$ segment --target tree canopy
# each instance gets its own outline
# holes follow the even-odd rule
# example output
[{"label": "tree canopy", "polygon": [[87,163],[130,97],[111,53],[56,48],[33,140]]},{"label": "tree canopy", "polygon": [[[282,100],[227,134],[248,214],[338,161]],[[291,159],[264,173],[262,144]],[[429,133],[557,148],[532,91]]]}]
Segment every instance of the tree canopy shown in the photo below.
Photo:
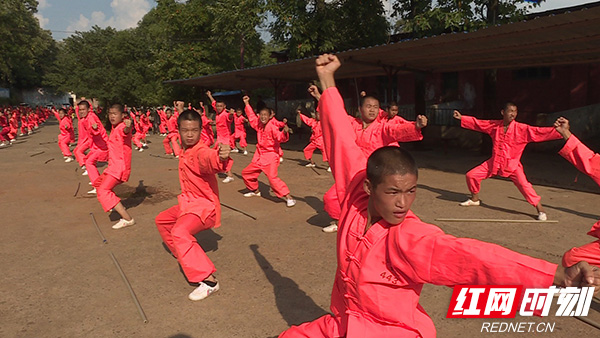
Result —
[{"label": "tree canopy", "polygon": [[[382,0],[292,0],[286,1],[264,0],[156,0],[156,6],[150,10],[134,28],[123,30],[95,26],[88,31],[76,33],[58,43],[52,39],[49,31],[43,30],[34,16],[38,5],[37,0],[5,0],[0,3],[0,33],[4,37],[0,42],[0,86],[27,88],[43,85],[57,90],[100,99],[106,102],[119,102],[138,105],[161,105],[174,99],[197,100],[203,90],[199,88],[165,85],[164,80],[187,78],[276,62],[268,56],[273,51],[285,51],[291,59],[306,57],[326,52],[344,50],[387,43],[393,31],[412,34],[416,36],[452,31],[472,30],[488,25],[520,20],[534,4],[527,5],[524,0],[470,0],[464,1],[436,0],[396,0],[392,2],[394,11],[392,18],[386,13]],[[273,39],[266,44],[262,38],[267,30]],[[391,25],[392,19],[397,19],[397,24]]]}]

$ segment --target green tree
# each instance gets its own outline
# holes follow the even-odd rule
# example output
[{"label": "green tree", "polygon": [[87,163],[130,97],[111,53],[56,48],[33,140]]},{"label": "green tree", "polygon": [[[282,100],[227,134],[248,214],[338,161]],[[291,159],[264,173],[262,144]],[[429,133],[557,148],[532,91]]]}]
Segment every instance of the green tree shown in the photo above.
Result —
[{"label": "green tree", "polygon": [[399,18],[395,26],[395,32],[400,33],[412,33],[416,36],[432,35],[446,32],[471,31],[490,25],[507,23],[522,20],[529,10],[539,5],[543,0],[536,3],[532,3],[525,0],[441,0],[433,2],[432,0],[395,0],[394,5],[394,15]]},{"label": "green tree", "polygon": [[0,86],[22,88],[29,88],[41,85],[43,75],[53,62],[57,51],[56,44],[49,31],[41,29],[38,20],[33,16],[37,11],[38,2],[34,0],[3,0],[0,4],[0,48]]}]

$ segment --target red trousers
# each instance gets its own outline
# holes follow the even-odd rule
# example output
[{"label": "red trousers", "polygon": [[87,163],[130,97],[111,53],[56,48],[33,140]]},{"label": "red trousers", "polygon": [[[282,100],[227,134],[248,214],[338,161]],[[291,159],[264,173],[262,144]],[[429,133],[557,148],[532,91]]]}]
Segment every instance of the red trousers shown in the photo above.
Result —
[{"label": "red trousers", "polygon": [[338,198],[337,192],[335,187],[335,183],[325,194],[323,198],[324,206],[325,211],[328,213],[331,218],[335,220],[339,220],[341,212],[341,203]]},{"label": "red trousers", "polygon": [[215,223],[215,215],[214,213],[203,222],[200,217],[194,214],[186,214],[179,217],[180,210],[178,204],[158,214],[155,219],[155,223],[161,236],[163,241],[177,259],[181,266],[189,282],[196,283],[201,282],[216,271],[214,265],[197,241],[194,235],[199,232],[214,227]]},{"label": "red trousers", "polygon": [[85,151],[90,148],[91,144],[91,140],[90,142],[89,140],[82,143],[78,143],[74,150],[75,157],[80,166],[83,166],[85,163]]},{"label": "red trousers", "polygon": [[293,326],[279,335],[279,338],[299,338],[303,337],[308,338],[320,338],[318,337],[328,338],[339,337],[338,323],[332,315],[328,314],[321,317],[313,321],[304,323],[298,326]]},{"label": "red trousers", "polygon": [[245,168],[242,171],[242,177],[247,188],[252,191],[256,191],[259,187],[258,178],[261,172],[264,172],[268,179],[271,187],[277,197],[283,197],[289,194],[290,192],[286,184],[278,176],[278,170],[279,162],[278,160],[266,165],[262,165],[252,162]]},{"label": "red trousers", "polygon": [[121,201],[112,190],[115,187],[123,182],[117,179],[110,175],[104,173],[92,182],[93,186],[97,188],[97,197],[105,212],[107,212],[113,208]]},{"label": "red trousers", "polygon": [[239,134],[235,134],[234,139],[234,148],[235,146],[235,140],[239,139],[239,145],[241,148],[245,148],[247,147],[246,134],[241,135]]},{"label": "red trousers", "polygon": [[5,127],[1,129],[0,130],[0,142],[4,142],[9,140],[8,133],[9,135],[10,129],[9,127]]},{"label": "red trousers", "polygon": [[142,146],[141,140],[145,138],[147,134],[139,132],[133,136],[133,142],[138,148],[142,148],[143,144]]},{"label": "red trousers", "polygon": [[87,170],[90,181],[93,184],[99,176],[99,172],[96,166],[98,161],[104,162],[108,162],[108,150],[92,149],[85,157],[84,162]]},{"label": "red trousers", "polygon": [[576,264],[580,261],[585,261],[593,265],[600,266],[600,240],[598,240],[587,244],[580,247],[575,247],[566,252],[563,257],[562,264],[565,267],[569,267]]},{"label": "red trousers", "polygon": [[[515,171],[509,176],[508,176],[525,198],[531,205],[536,206],[540,203],[541,197],[536,193],[531,184],[527,179],[524,173],[522,165],[519,165]],[[477,194],[480,190],[480,184],[482,180],[492,177],[493,175],[489,173],[489,169],[487,161],[467,172],[466,179],[468,188],[472,194]]]},{"label": "red trousers", "polygon": [[69,147],[69,143],[70,139],[69,136],[63,138],[60,134],[58,137],[58,144],[60,149],[61,149],[63,156],[68,157],[70,157],[72,154]]},{"label": "red trousers", "polygon": [[304,152],[305,159],[310,160],[312,157],[315,150],[318,149],[321,151],[323,160],[324,162],[328,162],[328,159],[323,147],[318,147],[316,143],[312,142],[311,142],[304,148],[303,152]]},{"label": "red trousers", "polygon": [[[178,134],[174,133],[170,133],[164,138],[163,142],[165,153],[169,155],[174,154],[175,156],[179,156],[180,152],[180,146],[178,142],[179,136]],[[168,144],[171,143],[172,145],[172,150],[170,145]]]}]

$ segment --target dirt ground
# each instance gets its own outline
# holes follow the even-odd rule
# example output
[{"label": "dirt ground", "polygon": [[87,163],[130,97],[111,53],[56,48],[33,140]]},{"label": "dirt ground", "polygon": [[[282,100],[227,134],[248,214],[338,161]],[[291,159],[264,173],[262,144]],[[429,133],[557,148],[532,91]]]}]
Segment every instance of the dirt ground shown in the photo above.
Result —
[{"label": "dirt ground", "polygon": [[[266,178],[261,176],[263,198],[244,198],[240,192],[245,188],[239,174],[252,157],[233,153],[235,182],[219,185],[222,202],[253,215],[256,220],[225,207],[222,212],[222,227],[198,234],[198,240],[216,266],[222,289],[202,302],[191,302],[186,297],[192,289],[185,280],[175,260],[163,247],[153,219],[161,211],[175,204],[179,188],[176,159],[164,158],[160,135],[149,135],[150,148],[142,153],[134,152],[130,181],[116,189],[138,224],[120,231],[109,228],[117,217],[104,213],[96,199],[85,194],[91,188],[75,162],[64,163],[57,144],[58,125],[53,119],[31,136],[21,138],[14,146],[0,150],[0,186],[2,243],[0,247],[0,337],[274,337],[290,326],[314,319],[328,312],[335,267],[335,235],[321,232],[330,220],[323,210],[322,196],[334,181],[317,155],[319,167],[314,171],[306,167],[300,150],[308,138],[285,145],[285,160],[280,167],[280,177],[287,183],[299,203],[293,208],[286,208],[285,203],[270,196]],[[527,204],[510,181],[497,179],[484,181],[481,196],[485,204],[477,208],[461,208],[456,204],[466,197],[465,172],[485,159],[483,155],[451,149],[447,152],[432,149],[413,151],[420,165],[419,192],[412,210],[425,221],[438,224],[447,233],[496,243],[526,254],[559,263],[564,250],[593,241],[586,233],[599,216],[600,190],[556,154],[525,153],[524,159],[525,170],[555,223],[436,223],[435,218],[472,218],[533,219],[535,209]],[[440,337],[481,337],[482,319],[445,319],[452,290],[445,286],[424,287],[421,303],[433,319]],[[549,316],[544,318],[517,318],[512,321],[557,323],[553,334],[531,333],[501,334],[505,337],[541,336],[564,337],[597,336],[598,330],[574,318]],[[143,322],[109,254],[114,254],[130,282],[149,321]],[[89,213],[94,215],[108,243],[104,245]],[[597,308],[589,317],[600,322]]]}]

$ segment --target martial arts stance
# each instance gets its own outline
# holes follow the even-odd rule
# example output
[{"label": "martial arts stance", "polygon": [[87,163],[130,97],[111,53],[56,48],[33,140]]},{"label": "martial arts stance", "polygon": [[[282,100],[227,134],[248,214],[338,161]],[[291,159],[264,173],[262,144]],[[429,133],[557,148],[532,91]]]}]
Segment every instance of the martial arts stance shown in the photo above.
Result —
[{"label": "martial arts stance", "polygon": [[467,185],[472,195],[467,201],[460,203],[461,206],[480,206],[479,194],[481,181],[494,176],[509,177],[529,203],[537,209],[538,214],[537,219],[544,221],[548,219],[541,202],[541,197],[537,195],[530,182],[527,181],[520,159],[527,144],[533,142],[539,142],[560,139],[560,135],[553,127],[535,127],[515,121],[517,114],[517,107],[514,103],[508,102],[501,111],[504,120],[479,120],[471,116],[464,116],[458,111],[454,110],[454,117],[462,122],[460,127],[489,134],[493,144],[492,157],[485,162],[467,172],[466,177]]},{"label": "martial arts stance", "polygon": [[[302,113],[300,109],[296,110],[296,114],[299,115],[302,122],[311,128],[312,132],[309,143],[303,150],[304,155],[306,160],[310,161],[305,167],[316,167],[315,163],[312,157],[315,150],[318,149],[321,151],[323,158],[323,162],[328,162],[323,146],[322,127],[321,129],[320,115],[318,109],[315,113],[315,118],[310,118]],[[315,85],[311,85],[308,89],[308,91],[314,98],[320,96],[318,89]],[[330,168],[327,169],[330,171]]]},{"label": "martial arts stance", "polygon": [[163,241],[178,261],[188,281],[192,283],[198,283],[198,287],[189,294],[188,298],[195,301],[200,300],[219,290],[219,284],[214,275],[216,269],[194,236],[198,232],[220,226],[221,212],[216,174],[230,169],[233,162],[229,157],[230,149],[228,144],[219,144],[216,149],[212,149],[200,141],[202,126],[201,117],[196,111],[186,110],[178,118],[179,132],[183,148],[179,160],[179,176],[181,188],[181,193],[178,197],[178,204],[162,212],[156,217],[155,222]]},{"label": "martial arts stance", "polygon": [[[589,176],[600,186],[600,155],[595,153],[583,144],[578,138],[571,134],[568,120],[561,116],[554,124],[555,128],[563,137],[567,141],[563,148],[558,153],[571,163],[578,169]],[[573,248],[566,252],[563,258],[562,264],[566,267],[570,267],[580,261],[586,261],[593,265],[600,266],[600,239],[583,246]],[[595,223],[587,234],[596,238],[600,238],[600,221]]]},{"label": "martial arts stance", "polygon": [[[217,143],[230,145],[231,148],[235,147],[235,144],[232,145],[231,124],[233,121],[233,113],[229,113],[227,112],[225,103],[222,101],[216,101],[213,97],[211,92],[207,91],[206,93],[211,102],[212,107],[216,113],[215,119],[217,138]],[[234,178],[230,170],[225,173],[228,176],[221,182],[226,183],[232,182]]]},{"label": "martial arts stance", "polygon": [[85,170],[85,153],[91,146],[91,139],[85,127],[85,121],[90,110],[90,103],[84,98],[77,104],[75,111],[78,119],[77,128],[78,134],[77,145],[74,150],[75,157],[77,161],[81,168]]},{"label": "martial arts stance", "polygon": [[[360,106],[360,118],[355,118],[349,115],[346,117],[351,123],[355,137],[355,141],[365,156],[367,157],[377,149],[394,143],[418,141],[423,139],[421,129],[427,125],[427,118],[423,115],[418,115],[415,122],[403,123],[386,123],[382,117],[383,111],[380,109],[379,100],[371,96],[361,93],[362,98],[362,102]],[[325,194],[323,198],[325,210],[333,220],[329,226],[322,228],[324,232],[331,233],[337,231],[337,223],[341,210],[340,205],[341,201],[337,196],[335,184]]]},{"label": "martial arts stance", "polygon": [[72,154],[69,147],[70,139],[70,134],[73,129],[72,121],[67,115],[65,109],[61,108],[56,114],[59,121],[59,125],[60,133],[58,136],[58,145],[62,152],[64,158],[66,163],[73,161]]},{"label": "martial arts stance", "polygon": [[257,140],[256,151],[251,162],[242,172],[242,176],[245,184],[249,192],[244,194],[245,197],[262,196],[258,188],[258,177],[262,171],[268,178],[272,191],[280,198],[285,198],[287,207],[292,207],[297,203],[291,196],[287,185],[279,178],[277,173],[280,162],[280,143],[285,142],[289,140],[289,128],[286,124],[281,131],[274,122],[274,113],[271,109],[266,107],[259,111],[258,117],[250,105],[250,100],[248,96],[244,96],[243,99],[245,106],[245,110],[250,126],[257,131]]},{"label": "martial arts stance", "polygon": [[246,133],[245,124],[247,120],[242,114],[243,112],[241,108],[237,108],[235,112],[234,119],[234,129],[233,142],[235,147],[235,145],[236,140],[239,140],[239,149],[234,147],[232,151],[233,153],[243,152],[243,155],[248,155],[247,149]]},{"label": "martial arts stance", "polygon": [[448,235],[436,226],[423,222],[409,210],[416,196],[418,168],[409,153],[398,147],[385,147],[377,150],[367,159],[352,138],[352,127],[347,118],[342,98],[335,86],[334,73],[340,65],[336,56],[326,54],[317,58],[317,71],[324,90],[319,106],[321,111],[325,146],[337,184],[338,193],[343,203],[337,245],[338,262],[331,299],[331,313],[308,323],[293,327],[281,334],[280,337],[362,337],[435,337],[435,326],[418,301],[424,283],[449,286],[458,285],[521,285],[526,288],[536,287],[545,288],[554,284],[564,286],[597,286],[600,282],[600,273],[594,274],[590,265],[584,262],[567,269],[545,261],[522,255],[497,245]]},{"label": "martial arts stance", "polygon": [[[109,154],[108,153],[108,137],[104,126],[96,114],[92,111],[89,111],[82,125],[85,129],[86,133],[90,139],[90,151],[84,158],[85,170],[81,175],[88,175],[91,184],[93,185],[95,181],[99,176],[99,172],[96,165],[98,161],[103,162],[108,161]],[[97,193],[96,187],[87,193],[93,194]]]},{"label": "martial arts stance", "polygon": [[174,115],[171,108],[167,108],[166,111],[167,124],[168,134],[164,137],[163,143],[166,155],[172,155],[178,158],[180,151],[180,146],[178,142],[179,138],[177,122],[177,115]]},{"label": "martial arts stance", "polygon": [[93,186],[97,189],[97,197],[105,212],[113,210],[117,212],[121,217],[119,221],[111,227],[114,229],[119,229],[136,224],[135,220],[131,217],[121,202],[120,198],[116,196],[112,189],[118,185],[128,181],[131,172],[132,138],[131,131],[132,123],[131,119],[124,119],[127,115],[124,111],[123,105],[118,104],[114,104],[110,107],[108,115],[112,128],[109,138],[108,145],[109,153],[108,166],[98,178],[93,182]]}]

